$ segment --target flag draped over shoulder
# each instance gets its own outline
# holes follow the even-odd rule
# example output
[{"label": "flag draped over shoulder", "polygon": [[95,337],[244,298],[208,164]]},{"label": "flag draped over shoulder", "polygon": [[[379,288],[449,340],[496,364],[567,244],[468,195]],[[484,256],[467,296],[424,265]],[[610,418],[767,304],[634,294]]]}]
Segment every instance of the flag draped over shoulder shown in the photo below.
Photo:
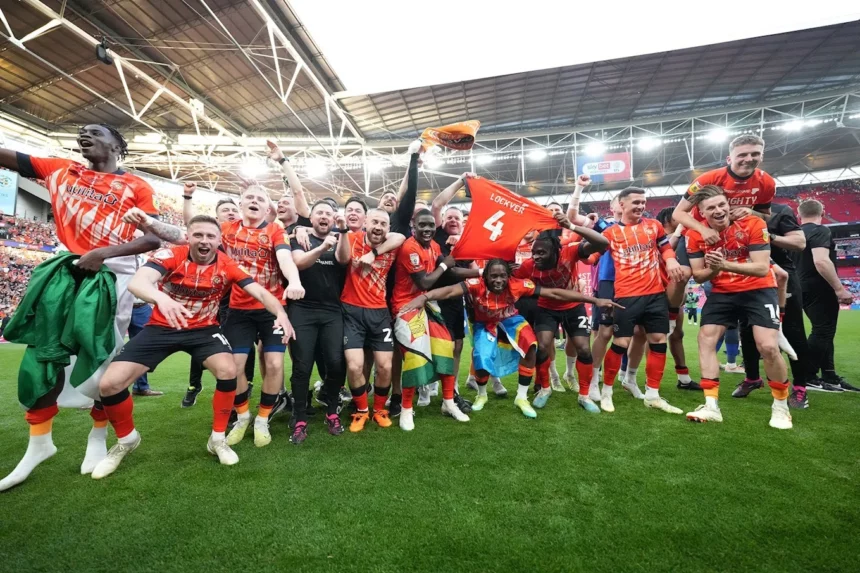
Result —
[{"label": "flag draped over shoulder", "polygon": [[439,379],[440,375],[454,373],[454,362],[453,357],[454,343],[437,308],[429,304],[422,309],[414,310],[397,316],[394,327],[395,336],[403,355],[403,362],[401,379],[404,387],[422,386]]},{"label": "flag draped over shoulder", "polygon": [[486,260],[494,258],[500,258],[511,261],[515,259],[517,247],[525,235],[532,230],[541,231],[560,227],[549,210],[491,181],[481,178],[470,178],[466,180],[467,193],[471,196],[472,206],[463,233],[451,253],[456,260]]},{"label": "flag draped over shoulder", "polygon": [[468,150],[472,148],[474,144],[476,134],[480,126],[480,122],[476,119],[435,128],[426,128],[422,133],[421,138],[424,142],[425,151],[433,145],[437,144],[455,150]]}]

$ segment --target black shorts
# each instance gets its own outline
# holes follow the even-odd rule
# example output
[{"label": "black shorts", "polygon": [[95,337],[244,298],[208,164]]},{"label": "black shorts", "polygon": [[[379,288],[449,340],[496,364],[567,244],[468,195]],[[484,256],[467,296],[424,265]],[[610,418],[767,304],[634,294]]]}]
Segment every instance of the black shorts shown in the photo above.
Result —
[{"label": "black shorts", "polygon": [[258,340],[262,342],[264,352],[286,352],[286,345],[282,341],[283,333],[279,328],[277,333],[274,329],[275,316],[265,309],[256,309],[246,310],[231,308],[222,329],[233,349],[233,354],[247,354],[251,352]]},{"label": "black shorts", "polygon": [[231,352],[231,348],[219,326],[215,326],[186,330],[178,330],[166,327],[146,325],[141,332],[124,345],[119,353],[112,361],[119,362],[130,362],[144,365],[148,367],[150,372],[154,371],[158,365],[171,355],[180,351],[188,353],[194,361],[201,363],[215,354]]},{"label": "black shorts", "polygon": [[635,325],[641,325],[647,333],[656,333],[669,334],[669,321],[668,300],[665,292],[642,296],[617,298],[615,302],[624,307],[623,310],[615,308],[614,313],[614,337],[619,338],[627,338],[633,336]]},{"label": "black shorts", "polygon": [[776,288],[765,288],[734,293],[712,293],[707,299],[702,309],[700,321],[701,326],[708,325],[737,326],[740,321],[740,326],[758,326],[775,329],[779,329],[780,324],[779,319],[778,297]]},{"label": "black shorts", "polygon": [[438,301],[441,313],[447,328],[451,335],[453,340],[461,340],[465,338],[465,332],[464,303],[463,297],[456,297],[456,298]]},{"label": "black shorts", "polygon": [[[595,305],[592,305],[592,329],[596,331],[601,326],[612,326],[614,322],[613,313],[606,309],[599,308]],[[598,289],[594,292],[594,296],[598,298],[602,298],[610,300],[614,299],[614,281],[604,280],[598,282]]]},{"label": "black shorts", "polygon": [[538,307],[536,314],[536,321],[534,325],[535,332],[544,332],[548,331],[556,333],[560,325],[562,326],[569,337],[589,337],[589,319],[584,305],[581,304],[572,309],[566,310],[554,310]]},{"label": "black shorts", "polygon": [[537,307],[537,297],[522,297],[514,304],[519,313],[530,325],[534,325],[536,320]]},{"label": "black shorts", "polygon": [[379,309],[368,309],[343,303],[344,335],[344,350],[368,348],[373,351],[394,351],[394,339],[391,315],[387,308]]},{"label": "black shorts", "polygon": [[686,246],[686,236],[681,236],[675,249],[676,257],[677,260],[680,265],[688,267],[691,267],[691,265],[687,251]]}]

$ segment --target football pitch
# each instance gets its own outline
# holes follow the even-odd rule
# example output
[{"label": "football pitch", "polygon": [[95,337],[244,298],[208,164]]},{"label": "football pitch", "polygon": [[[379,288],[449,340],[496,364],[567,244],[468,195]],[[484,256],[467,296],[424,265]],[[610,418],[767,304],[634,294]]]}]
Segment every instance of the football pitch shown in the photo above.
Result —
[{"label": "football pitch", "polygon": [[[62,410],[53,426],[58,453],[20,486],[0,495],[0,570],[12,572],[241,571],[425,572],[472,571],[857,571],[859,550],[851,539],[860,529],[860,394],[810,393],[810,409],[793,413],[795,429],[781,432],[768,427],[771,397],[767,387],[742,400],[729,397],[741,375],[721,376],[722,424],[699,425],[647,408],[617,387],[614,414],[589,415],[577,407],[575,393],[554,394],[535,420],[526,419],[512,406],[516,376],[507,377],[508,399],[494,399],[466,425],[441,416],[438,397],[429,408],[416,408],[416,430],[405,434],[396,425],[384,431],[370,422],[364,433],[328,436],[321,412],[311,419],[308,440],[298,448],[288,443],[287,415],[273,421],[271,445],[258,450],[249,437],[235,448],[241,460],[237,466],[223,468],[204,449],[210,428],[213,379],[207,374],[198,404],[189,410],[178,407],[187,383],[189,357],[179,353],[150,375],[152,387],[166,392],[165,397],[135,399],[135,418],[143,443],[112,476],[98,482],[78,473],[91,421],[87,411]],[[15,393],[21,346],[3,345],[0,354],[0,476],[10,472],[26,449],[27,431]],[[860,385],[860,312],[841,313],[836,348],[837,368],[852,384]],[[703,402],[702,393],[677,391],[670,357],[662,395],[686,412]],[[698,376],[694,326],[685,326],[689,367],[695,380]],[[469,361],[463,361],[460,380],[467,399],[475,396],[464,384]],[[564,371],[563,352],[558,353],[559,371]],[[644,386],[644,362],[638,380]]]}]

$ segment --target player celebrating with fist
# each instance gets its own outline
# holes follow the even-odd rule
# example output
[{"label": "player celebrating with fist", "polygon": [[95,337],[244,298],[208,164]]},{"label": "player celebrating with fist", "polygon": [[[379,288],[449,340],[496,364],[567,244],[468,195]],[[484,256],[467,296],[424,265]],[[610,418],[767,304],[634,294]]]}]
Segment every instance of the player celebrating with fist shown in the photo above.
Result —
[{"label": "player celebrating with fist", "polygon": [[728,326],[739,322],[752,325],[756,346],[764,361],[768,382],[774,398],[770,426],[779,429],[792,429],[792,422],[787,403],[789,388],[786,366],[781,356],[778,344],[779,320],[776,283],[770,268],[770,241],[766,223],[758,217],[746,216],[732,221],[732,210],[724,191],[717,186],[709,185],[700,189],[692,199],[704,217],[710,231],[717,233],[719,240],[711,246],[697,230],[688,234],[688,248],[695,280],[700,283],[711,281],[713,289],[702,310],[699,337],[699,355],[702,378],[701,385],[705,393],[706,403],[687,415],[687,419],[698,422],[722,422],[722,415],[718,404],[719,366],[715,345]]}]

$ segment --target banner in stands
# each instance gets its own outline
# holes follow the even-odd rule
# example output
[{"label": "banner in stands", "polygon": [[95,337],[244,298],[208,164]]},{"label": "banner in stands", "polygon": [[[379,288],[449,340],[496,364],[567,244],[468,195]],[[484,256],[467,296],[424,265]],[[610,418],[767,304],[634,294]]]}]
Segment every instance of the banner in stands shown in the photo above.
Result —
[{"label": "banner in stands", "polygon": [[0,240],[0,245],[4,246],[29,250],[46,252],[50,253],[55,252],[56,248],[51,246],[34,245],[7,240]]},{"label": "banner in stands", "polygon": [[597,157],[581,156],[577,158],[577,173],[589,175],[593,183],[598,183],[629,180],[631,179],[631,164],[629,152],[619,152],[617,153],[607,153]]},{"label": "banner in stands", "polygon": [[15,212],[18,188],[18,174],[12,171],[0,170],[0,214],[10,216],[14,216]]}]

